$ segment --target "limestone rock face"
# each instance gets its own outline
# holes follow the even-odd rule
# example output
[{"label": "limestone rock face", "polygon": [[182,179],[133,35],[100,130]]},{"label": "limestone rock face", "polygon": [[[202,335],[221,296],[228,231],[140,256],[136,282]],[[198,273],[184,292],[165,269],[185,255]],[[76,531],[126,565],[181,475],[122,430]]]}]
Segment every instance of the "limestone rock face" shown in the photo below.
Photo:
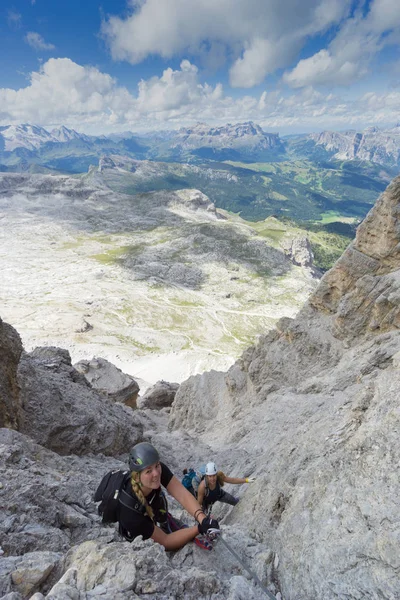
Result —
[{"label": "limestone rock face", "polygon": [[[31,594],[35,591],[40,584],[46,581],[57,564],[62,555],[57,553],[45,551],[43,552],[36,552],[28,553],[21,557],[4,558],[5,563],[2,568],[11,570],[11,582],[14,590],[11,594],[6,596],[1,597],[10,600],[20,600],[26,598],[31,598]],[[1,587],[7,589],[7,582],[0,579],[0,594],[1,592]]]},{"label": "limestone rock face", "polygon": [[78,372],[82,373],[94,389],[105,395],[112,400],[126,405],[135,408],[140,387],[133,377],[126,374],[106,360],[101,357],[90,360],[81,360],[73,366]]},{"label": "limestone rock face", "polygon": [[36,349],[31,353],[23,353],[18,368],[18,383],[20,387],[19,431],[26,434],[39,443],[61,454],[85,454],[91,452],[109,454],[125,453],[129,447],[141,439],[142,427],[140,420],[129,408],[113,403],[90,387],[84,376],[72,367],[69,351],[49,347]]},{"label": "limestone rock face", "polygon": [[318,310],[334,315],[333,326],[338,337],[351,339],[365,334],[369,331],[388,331],[398,328],[400,323],[399,314],[400,220],[400,179],[396,178],[387,189],[359,227],[354,241],[332,269],[325,275],[317,289],[310,299],[310,305]]},{"label": "limestone rock face", "polygon": [[171,410],[170,429],[184,428],[192,435],[213,445],[216,463],[223,463],[225,472],[248,473],[250,468],[257,481],[244,491],[243,499],[227,518],[228,523],[245,524],[258,539],[267,540],[279,558],[276,575],[284,598],[290,600],[361,598],[392,600],[400,595],[399,571],[400,525],[398,520],[400,491],[400,408],[398,391],[400,383],[399,281],[400,275],[400,177],[392,183],[360,226],[355,240],[323,279],[315,292],[295,319],[282,319],[275,330],[260,338],[257,345],[248,349],[227,373],[209,372],[181,383]]},{"label": "limestone rock face", "polygon": [[61,456],[36,443],[30,438],[16,431],[2,428],[0,432],[0,481],[0,532],[1,546],[4,553],[2,561],[8,556],[19,556],[33,552],[49,551],[64,554],[71,545],[102,534],[102,530],[97,527],[91,532],[92,527],[99,521],[92,498],[94,492],[103,475],[109,470],[127,466],[114,458],[94,457]]},{"label": "limestone rock face", "polygon": [[0,319],[0,416],[0,427],[11,427],[16,428],[18,425],[18,413],[15,409],[15,405],[18,404],[18,395],[17,370],[19,359],[23,350],[21,340],[15,329]]},{"label": "limestone rock face", "polygon": [[155,385],[148,389],[144,395],[138,399],[137,404],[138,408],[147,408],[155,410],[158,410],[162,408],[171,406],[179,386],[177,383],[171,383],[161,380],[156,383]]},{"label": "limestone rock face", "polygon": [[313,265],[314,256],[312,250],[311,245],[307,237],[303,236],[304,237],[299,237],[287,239],[282,241],[281,244],[285,252],[291,259],[294,264],[299,266],[310,267]]},{"label": "limestone rock face", "polygon": [[[19,432],[9,429],[0,429],[0,536],[3,555],[0,562],[0,597],[12,600],[59,600],[101,597],[106,599],[127,600],[150,597],[155,600],[163,600],[168,597],[195,600],[202,598],[259,600],[261,591],[239,571],[236,559],[222,546],[211,554],[191,543],[178,552],[168,553],[158,544],[138,538],[131,544],[121,540],[114,526],[101,525],[96,506],[92,500],[94,492],[103,475],[111,469],[126,468],[126,464],[112,457],[96,456],[61,456],[45,448]],[[244,556],[261,579],[269,582],[271,591],[277,591],[272,583],[274,568],[274,555],[266,545],[258,543],[236,527],[225,526],[225,534],[234,548]],[[172,458],[196,451],[187,438],[179,435],[166,436],[164,431],[159,440],[151,439],[162,452],[164,446],[168,451],[162,457],[174,469],[175,462]],[[170,498],[170,511],[192,524],[194,520],[185,513],[177,513],[177,502]],[[157,413],[155,421],[159,422],[162,413]],[[203,444],[196,444],[197,451]]]}]

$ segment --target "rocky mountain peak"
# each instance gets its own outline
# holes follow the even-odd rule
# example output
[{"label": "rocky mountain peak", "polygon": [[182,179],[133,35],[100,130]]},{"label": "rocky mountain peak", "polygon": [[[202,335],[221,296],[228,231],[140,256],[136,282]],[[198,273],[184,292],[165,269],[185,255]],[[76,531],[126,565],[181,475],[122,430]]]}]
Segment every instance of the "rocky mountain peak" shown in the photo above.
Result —
[{"label": "rocky mountain peak", "polygon": [[82,139],[89,140],[88,136],[79,133],[72,129],[69,129],[63,125],[62,127],[52,129],[50,133],[54,140],[54,141],[65,142],[76,139]]},{"label": "rocky mountain peak", "polygon": [[309,139],[313,140],[317,146],[322,146],[329,152],[333,152],[333,158],[340,160],[349,160],[358,159],[385,165],[396,166],[400,164],[400,141],[399,130],[396,128],[382,130],[377,127],[369,127],[362,132],[356,132],[352,130],[341,133],[329,131],[318,133],[310,134]]},{"label": "rocky mountain peak", "polygon": [[11,125],[3,129],[0,134],[4,141],[4,150],[10,152],[19,147],[28,149],[29,150],[35,150],[45,143],[53,140],[52,136],[48,131],[41,127],[28,124],[22,124],[20,125]]},{"label": "rocky mountain peak", "polygon": [[211,148],[215,150],[228,149],[246,149],[253,151],[257,149],[262,150],[274,148],[284,148],[278,134],[265,133],[260,126],[251,122],[233,124],[228,123],[224,126],[215,127],[211,127],[205,124],[198,124],[191,128],[181,128],[173,138],[170,143],[171,148],[176,148],[183,147],[186,149],[207,148]]}]

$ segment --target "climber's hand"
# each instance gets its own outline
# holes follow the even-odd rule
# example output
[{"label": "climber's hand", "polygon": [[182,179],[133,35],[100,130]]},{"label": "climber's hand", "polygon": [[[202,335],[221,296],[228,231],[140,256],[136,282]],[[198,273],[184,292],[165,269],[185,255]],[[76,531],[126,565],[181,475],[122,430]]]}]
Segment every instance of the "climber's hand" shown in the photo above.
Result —
[{"label": "climber's hand", "polygon": [[203,519],[203,520],[198,526],[198,530],[200,534],[206,534],[209,529],[220,529],[220,527],[218,521],[212,518],[208,517],[207,517]]}]

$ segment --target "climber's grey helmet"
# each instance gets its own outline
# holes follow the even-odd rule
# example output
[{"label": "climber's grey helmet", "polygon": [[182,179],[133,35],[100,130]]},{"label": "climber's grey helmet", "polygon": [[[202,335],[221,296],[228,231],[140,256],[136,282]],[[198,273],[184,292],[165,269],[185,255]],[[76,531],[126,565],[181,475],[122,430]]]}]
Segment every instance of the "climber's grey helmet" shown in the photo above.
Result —
[{"label": "climber's grey helmet", "polygon": [[217,473],[217,468],[214,462],[210,462],[206,464],[205,474],[208,475],[216,475]]},{"label": "climber's grey helmet", "polygon": [[159,452],[155,449],[153,445],[147,442],[142,442],[135,445],[131,450],[129,454],[129,466],[131,471],[138,472],[142,471],[151,465],[160,461]]}]

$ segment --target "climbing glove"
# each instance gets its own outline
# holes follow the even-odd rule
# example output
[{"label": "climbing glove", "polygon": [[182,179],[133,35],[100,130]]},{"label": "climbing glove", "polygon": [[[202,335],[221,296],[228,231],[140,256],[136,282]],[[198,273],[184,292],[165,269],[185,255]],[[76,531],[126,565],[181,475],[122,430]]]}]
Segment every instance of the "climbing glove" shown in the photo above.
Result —
[{"label": "climbing glove", "polygon": [[198,530],[200,534],[206,534],[209,529],[220,529],[220,527],[218,521],[209,517],[207,517],[203,519],[203,521],[199,524],[198,525]]},{"label": "climbing glove", "polygon": [[254,477],[249,477],[247,478],[246,479],[246,483],[251,483],[255,482],[256,478]]}]

